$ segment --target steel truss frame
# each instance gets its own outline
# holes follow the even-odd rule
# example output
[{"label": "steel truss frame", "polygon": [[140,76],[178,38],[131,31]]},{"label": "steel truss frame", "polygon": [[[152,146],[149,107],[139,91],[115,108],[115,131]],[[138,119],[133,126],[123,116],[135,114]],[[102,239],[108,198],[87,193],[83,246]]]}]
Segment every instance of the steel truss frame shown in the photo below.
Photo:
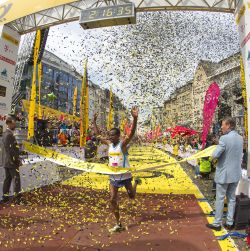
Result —
[{"label": "steel truss frame", "polygon": [[169,11],[167,10],[176,11],[180,10],[183,11],[201,11],[220,12],[233,13],[239,1],[240,0],[130,0],[132,1],[124,0],[81,0],[59,6],[45,10],[20,18],[7,24],[11,28],[17,31],[21,34],[29,33],[38,29],[55,25],[78,20],[80,15],[80,11],[89,8],[94,8],[109,5],[113,5],[120,4],[126,2],[132,2],[135,4],[137,12],[154,11]]}]

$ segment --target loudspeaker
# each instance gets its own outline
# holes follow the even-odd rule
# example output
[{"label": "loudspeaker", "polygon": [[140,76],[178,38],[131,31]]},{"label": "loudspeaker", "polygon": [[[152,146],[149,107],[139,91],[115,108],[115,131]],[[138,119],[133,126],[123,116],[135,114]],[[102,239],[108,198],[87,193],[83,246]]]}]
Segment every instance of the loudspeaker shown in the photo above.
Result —
[{"label": "loudspeaker", "polygon": [[235,229],[238,230],[242,229],[246,229],[247,226],[250,219],[250,198],[247,196],[243,194],[236,196],[236,204],[234,222],[235,220]]}]

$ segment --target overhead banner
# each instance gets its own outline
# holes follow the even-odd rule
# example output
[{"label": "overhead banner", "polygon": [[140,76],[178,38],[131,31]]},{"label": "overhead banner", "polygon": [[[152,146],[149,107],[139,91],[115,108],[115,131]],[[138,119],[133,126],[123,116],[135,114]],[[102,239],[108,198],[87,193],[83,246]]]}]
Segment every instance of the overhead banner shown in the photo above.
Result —
[{"label": "overhead banner", "polygon": [[76,0],[31,0],[10,0],[6,1],[1,1],[0,6],[0,25],[2,25],[8,23],[17,19],[37,12],[51,8],[65,4],[73,2],[76,2]]},{"label": "overhead banner", "polygon": [[[70,114],[65,113],[58,110],[52,109],[52,108],[41,105],[40,106],[41,112],[43,117],[46,119],[50,118],[55,118],[59,119],[62,117],[66,120],[74,121],[79,122],[80,122],[80,118],[72,115]],[[30,101],[26,100],[22,100],[22,104],[25,112],[29,113]],[[39,107],[37,103],[35,106],[35,112],[38,116],[39,111]]]},{"label": "overhead banner", "polygon": [[[238,3],[235,13],[235,17],[236,23],[238,27],[240,43],[241,50],[243,62],[245,72],[245,76],[247,97],[247,106],[249,109],[250,105],[250,1],[248,0],[240,0]],[[248,176],[250,176],[250,133],[248,133]],[[249,132],[250,124],[250,114],[248,111],[248,130]]]}]

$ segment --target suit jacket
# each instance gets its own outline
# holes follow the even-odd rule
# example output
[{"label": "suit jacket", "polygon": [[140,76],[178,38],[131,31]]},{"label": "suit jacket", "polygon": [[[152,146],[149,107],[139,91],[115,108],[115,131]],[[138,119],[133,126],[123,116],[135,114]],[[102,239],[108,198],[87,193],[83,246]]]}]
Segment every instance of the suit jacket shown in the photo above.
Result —
[{"label": "suit jacket", "polygon": [[19,167],[21,162],[20,163],[19,152],[19,148],[16,141],[15,137],[10,129],[6,129],[6,130],[3,134],[2,140],[3,142],[3,159],[4,157],[3,166],[5,168],[17,168]]},{"label": "suit jacket", "polygon": [[242,171],[241,170],[241,166],[243,151],[243,138],[235,131],[233,130],[228,133],[220,137],[219,144],[216,148],[212,155],[213,159],[218,159],[218,163],[216,169],[215,178],[215,182],[220,184],[233,183],[240,181]]}]

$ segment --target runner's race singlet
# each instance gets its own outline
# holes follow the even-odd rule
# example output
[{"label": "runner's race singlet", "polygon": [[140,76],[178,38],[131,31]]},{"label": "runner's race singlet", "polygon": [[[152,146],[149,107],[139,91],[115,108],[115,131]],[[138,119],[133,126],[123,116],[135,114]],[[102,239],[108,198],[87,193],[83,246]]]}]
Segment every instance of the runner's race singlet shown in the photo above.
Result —
[{"label": "runner's race singlet", "polygon": [[[129,153],[123,154],[122,149],[122,142],[119,142],[115,147],[114,144],[110,144],[109,147],[109,166],[114,168],[117,167],[125,167],[123,168],[129,167],[128,154]],[[120,174],[110,175],[110,179],[115,180],[125,180],[131,178],[132,178],[132,176],[130,172],[124,174]]]}]

